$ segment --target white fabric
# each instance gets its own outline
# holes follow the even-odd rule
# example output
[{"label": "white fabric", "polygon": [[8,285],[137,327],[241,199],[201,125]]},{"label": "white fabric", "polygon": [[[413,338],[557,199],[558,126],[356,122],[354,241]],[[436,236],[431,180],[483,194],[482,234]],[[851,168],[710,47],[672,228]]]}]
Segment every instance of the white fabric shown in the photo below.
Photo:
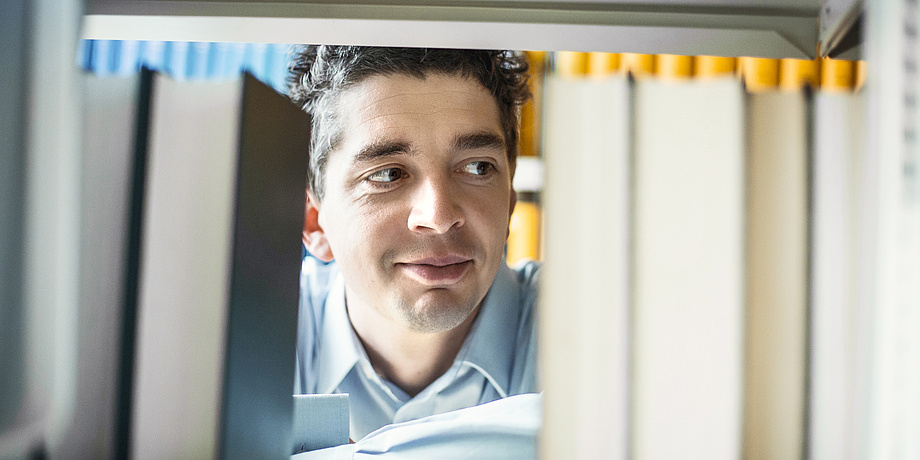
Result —
[{"label": "white fabric", "polygon": [[409,459],[428,460],[432,459],[477,460],[484,459],[527,460],[536,458],[536,436],[540,427],[542,394],[521,394],[481,405],[402,423],[385,426],[356,443],[294,455],[292,460],[334,460]]}]

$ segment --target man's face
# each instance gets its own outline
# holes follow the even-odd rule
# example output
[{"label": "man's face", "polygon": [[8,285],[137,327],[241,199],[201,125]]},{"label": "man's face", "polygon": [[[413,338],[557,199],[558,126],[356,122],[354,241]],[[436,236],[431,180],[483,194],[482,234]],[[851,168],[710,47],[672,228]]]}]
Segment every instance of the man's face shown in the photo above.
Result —
[{"label": "man's face", "polygon": [[373,308],[383,317],[416,332],[434,332],[452,329],[468,318],[486,294],[500,266],[515,198],[511,188],[511,173],[503,140],[498,105],[486,89],[476,81],[463,77],[432,74],[425,79],[399,75],[371,77],[343,93],[338,110],[343,136],[328,158],[324,198],[318,206],[318,222],[346,280],[346,297],[350,312],[357,308]]}]

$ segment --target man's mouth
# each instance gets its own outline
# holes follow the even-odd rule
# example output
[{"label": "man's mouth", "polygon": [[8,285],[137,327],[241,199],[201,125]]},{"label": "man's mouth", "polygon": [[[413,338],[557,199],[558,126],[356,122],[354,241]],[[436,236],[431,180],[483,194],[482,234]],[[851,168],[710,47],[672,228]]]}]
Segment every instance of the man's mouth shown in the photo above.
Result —
[{"label": "man's mouth", "polygon": [[472,259],[458,255],[445,255],[420,258],[396,264],[413,278],[425,284],[433,286],[446,286],[456,284],[464,275],[473,263]]}]

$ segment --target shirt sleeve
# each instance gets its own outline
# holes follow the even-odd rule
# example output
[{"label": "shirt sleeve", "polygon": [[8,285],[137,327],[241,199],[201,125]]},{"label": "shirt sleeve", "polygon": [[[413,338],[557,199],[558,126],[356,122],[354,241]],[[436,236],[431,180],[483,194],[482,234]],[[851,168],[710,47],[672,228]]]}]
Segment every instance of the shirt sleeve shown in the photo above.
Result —
[{"label": "shirt sleeve", "polygon": [[315,460],[348,459],[361,460],[414,459],[425,460],[435,458],[470,459],[495,458],[529,460],[536,458],[536,438],[541,422],[541,395],[532,393],[513,396],[477,406],[436,415],[402,423],[389,425],[371,433],[357,443],[295,455],[291,459],[302,460]]}]

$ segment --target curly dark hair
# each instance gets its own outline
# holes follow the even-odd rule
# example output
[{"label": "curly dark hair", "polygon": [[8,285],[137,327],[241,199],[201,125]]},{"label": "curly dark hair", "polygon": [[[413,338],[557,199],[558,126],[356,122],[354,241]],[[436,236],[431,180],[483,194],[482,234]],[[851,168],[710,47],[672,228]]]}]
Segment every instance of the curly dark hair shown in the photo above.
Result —
[{"label": "curly dark hair", "polygon": [[519,108],[531,95],[527,83],[528,64],[521,53],[499,50],[475,50],[314,45],[303,45],[294,49],[294,56],[289,65],[288,85],[290,98],[312,116],[312,144],[310,150],[309,186],[318,199],[322,199],[326,159],[329,153],[340,141],[343,134],[336,119],[336,107],[340,93],[371,76],[399,74],[422,78],[431,73],[457,75],[476,79],[492,94],[498,104],[509,163],[513,174],[518,148]]}]

